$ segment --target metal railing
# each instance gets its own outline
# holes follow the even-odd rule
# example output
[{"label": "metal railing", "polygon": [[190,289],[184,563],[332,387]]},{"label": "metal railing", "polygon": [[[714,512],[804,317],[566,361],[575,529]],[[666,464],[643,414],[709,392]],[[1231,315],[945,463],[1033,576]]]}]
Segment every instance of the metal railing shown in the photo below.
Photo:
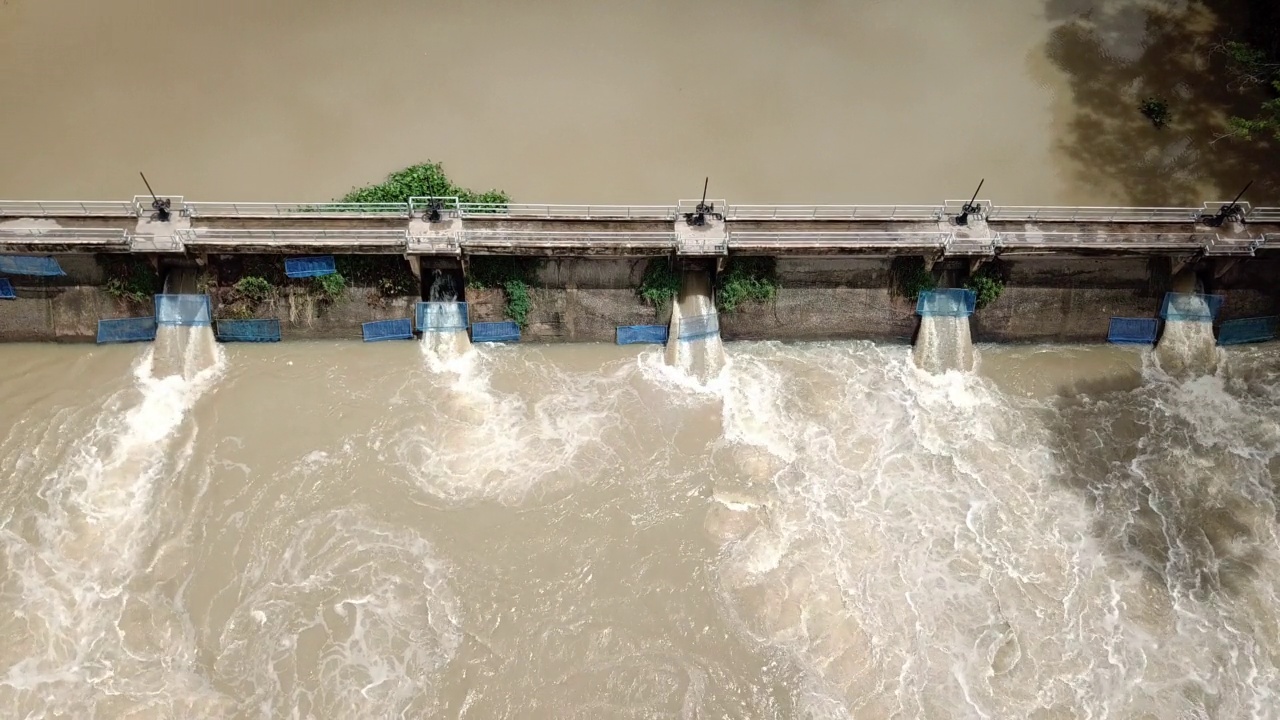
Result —
[{"label": "metal railing", "polygon": [[412,249],[420,249],[424,246],[437,251],[442,250],[450,252],[457,252],[460,248],[460,239],[457,234],[416,234],[410,233],[407,237],[407,248]]},{"label": "metal railing", "polygon": [[1097,246],[1125,249],[1207,248],[1214,243],[1218,236],[1212,233],[1095,233],[1087,234],[1068,232],[999,232],[994,239],[997,247],[1025,245],[1053,248],[1063,248]]},{"label": "metal railing", "polygon": [[673,221],[676,215],[675,208],[671,206],[592,205],[532,204],[502,203],[458,203],[458,211],[461,217],[482,219],[496,217],[522,219],[602,219]]},{"label": "metal railing", "polygon": [[765,247],[808,244],[813,245],[855,247],[876,247],[880,246],[942,248],[948,244],[954,234],[945,232],[860,232],[856,231],[838,232],[744,232],[730,231],[728,235],[729,247]]},{"label": "metal railing", "polygon": [[1224,238],[1216,235],[1213,242],[1206,249],[1206,254],[1218,256],[1240,256],[1251,257],[1256,254],[1256,250],[1265,243],[1265,236],[1242,238]]},{"label": "metal railing", "polygon": [[430,205],[433,200],[440,202],[442,211],[447,213],[458,214],[460,202],[458,197],[450,196],[433,197],[431,196],[416,196],[409,198],[409,212],[411,216],[417,216],[429,210]]},{"label": "metal railing", "polygon": [[274,203],[252,202],[191,202],[184,205],[187,215],[194,218],[319,218],[342,217],[364,218],[375,217],[409,217],[411,206],[407,203]]},{"label": "metal railing", "polygon": [[733,220],[913,220],[932,222],[942,220],[943,208],[939,206],[915,205],[730,205],[725,213],[726,219]]},{"label": "metal railing", "polygon": [[[153,198],[149,195],[143,196],[139,195],[135,195],[131,202],[134,209],[132,215],[139,217],[149,217],[154,211],[152,206]],[[185,214],[185,205],[183,196],[178,196],[158,195],[158,199],[166,199],[170,201],[169,209],[171,213],[178,214]]]},{"label": "metal railing", "polygon": [[398,229],[376,230],[240,229],[219,229],[197,228],[179,231],[177,234],[184,244],[191,245],[208,244],[263,243],[284,245],[289,244],[336,245],[353,243],[386,245],[390,247],[406,247],[408,240],[408,231]]},{"label": "metal railing", "polygon": [[1200,208],[1173,208],[1137,207],[1129,208],[1105,207],[1004,206],[992,206],[985,215],[988,221],[1105,222],[1195,222],[1204,211]]},{"label": "metal railing", "polygon": [[[943,217],[953,217],[963,213],[966,205],[969,204],[969,200],[944,200],[941,210]],[[971,204],[980,210],[978,214],[982,219],[986,219],[990,213],[993,206],[990,200],[976,199]]]},{"label": "metal railing", "polygon": [[[684,199],[678,201],[675,207],[676,216],[680,216],[689,213],[693,213],[697,211],[697,207],[702,201],[699,199]],[[707,199],[706,204],[712,207],[712,212],[721,213],[725,213],[729,210],[729,205],[725,199]]]},{"label": "metal railing", "polygon": [[1247,221],[1256,223],[1263,222],[1280,222],[1280,208],[1274,207],[1264,207],[1262,208],[1252,208],[1245,216]]},{"label": "metal railing", "polygon": [[136,217],[137,213],[133,203],[124,201],[12,201],[0,201],[0,216],[9,217],[28,217],[77,216],[92,217],[96,216],[113,217]]},{"label": "metal railing", "polygon": [[0,243],[7,241],[45,241],[61,243],[77,243],[98,245],[111,244],[128,244],[130,237],[129,231],[123,229],[107,228],[0,228]]},{"label": "metal railing", "polygon": [[524,245],[565,246],[616,245],[620,244],[656,247],[674,247],[677,243],[676,233],[654,232],[556,232],[534,231],[463,231],[459,234],[461,243],[469,245],[508,246]]}]

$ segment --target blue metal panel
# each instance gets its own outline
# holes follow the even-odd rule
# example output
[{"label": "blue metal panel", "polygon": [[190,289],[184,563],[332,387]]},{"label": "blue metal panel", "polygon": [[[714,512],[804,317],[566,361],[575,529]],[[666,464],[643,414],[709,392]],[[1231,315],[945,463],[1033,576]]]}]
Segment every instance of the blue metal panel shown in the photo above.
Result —
[{"label": "blue metal panel", "polygon": [[416,323],[419,330],[424,332],[431,331],[451,331],[466,330],[468,326],[468,307],[466,302],[419,302],[416,307]]},{"label": "blue metal panel", "polygon": [[126,343],[152,341],[156,338],[157,326],[154,316],[153,317],[130,318],[99,320],[97,331],[97,343],[101,344],[114,343]]},{"label": "blue metal panel", "polygon": [[55,258],[43,256],[0,255],[0,273],[12,275],[39,276],[61,276],[66,275]]},{"label": "blue metal panel", "polygon": [[922,317],[935,316],[958,317],[969,317],[974,311],[976,303],[976,295],[972,290],[956,288],[927,291],[921,291],[917,303],[916,313]]},{"label": "blue metal panel", "polygon": [[642,344],[666,344],[670,327],[664,325],[639,325],[635,326],[617,326],[617,345]]},{"label": "blue metal panel", "polygon": [[216,338],[222,342],[277,342],[281,340],[280,320],[276,319],[246,319],[244,320],[217,320],[216,325]]},{"label": "blue metal panel", "polygon": [[1279,319],[1275,316],[1224,321],[1219,328],[1218,345],[1232,345],[1264,342],[1276,339]]},{"label": "blue metal panel", "polygon": [[16,299],[16,295],[12,286],[9,280],[4,278],[0,278],[0,299]]},{"label": "blue metal panel", "polygon": [[1108,342],[1119,344],[1140,344],[1147,345],[1155,343],[1158,330],[1158,321],[1153,318],[1131,318],[1113,317],[1110,321],[1108,336]]},{"label": "blue metal panel", "polygon": [[155,296],[156,320],[159,325],[198,326],[206,326],[212,323],[212,313],[209,299],[207,295],[199,294],[162,294]]},{"label": "blue metal panel", "polygon": [[471,325],[471,336],[473,342],[485,342],[489,343],[504,342],[518,342],[520,338],[520,328],[516,322],[476,322]]},{"label": "blue metal panel", "polygon": [[1200,322],[1212,322],[1217,317],[1224,299],[1222,296],[1184,293],[1167,293],[1163,301],[1160,315],[1164,320]]},{"label": "blue metal panel", "polygon": [[308,278],[336,274],[335,260],[333,256],[311,256],[307,257],[287,258],[285,262],[286,276],[292,278]]},{"label": "blue metal panel", "polygon": [[704,315],[692,316],[679,318],[678,325],[678,340],[686,341],[719,334],[718,314],[711,313]]},{"label": "blue metal panel", "polygon": [[412,323],[409,318],[397,319],[369,322],[362,325],[363,338],[365,342],[372,342],[390,340],[413,339]]}]

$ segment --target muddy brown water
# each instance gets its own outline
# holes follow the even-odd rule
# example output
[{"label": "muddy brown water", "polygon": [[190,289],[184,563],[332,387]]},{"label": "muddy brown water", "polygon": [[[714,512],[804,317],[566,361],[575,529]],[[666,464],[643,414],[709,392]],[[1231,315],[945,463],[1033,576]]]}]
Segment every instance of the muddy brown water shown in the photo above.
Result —
[{"label": "muddy brown water", "polygon": [[[859,343],[698,343],[674,352],[595,345],[472,348],[465,340],[217,346],[203,329],[164,328],[153,346],[0,345],[0,704],[12,717],[1063,718],[1274,717],[1280,682],[1275,476],[1280,470],[1280,353],[1275,345],[1215,352],[1200,328],[1182,328],[1159,352],[1099,347],[968,347],[963,333],[949,335],[971,372],[922,372],[907,347]],[[11,101],[0,118],[0,196],[113,198],[135,194],[134,170],[194,199],[320,199],[418,158],[443,159],[462,183],[501,186],[528,201],[670,202],[711,173],[714,193],[742,202],[930,202],[963,195],[981,175],[1004,203],[1179,202],[1223,190],[1241,166],[1205,160],[1193,116],[1153,137],[1126,114],[1131,75],[1190,72],[1163,61],[1178,43],[1214,24],[1191,6],[1182,26],[1132,2],[816,2],[797,9],[770,2],[508,4],[229,2],[221,5],[13,0],[0,5],[0,95]],[[1127,83],[1086,97],[1083,87],[1110,72]],[[1135,155],[1107,142],[1147,142]],[[689,316],[707,305],[685,297]]]}]

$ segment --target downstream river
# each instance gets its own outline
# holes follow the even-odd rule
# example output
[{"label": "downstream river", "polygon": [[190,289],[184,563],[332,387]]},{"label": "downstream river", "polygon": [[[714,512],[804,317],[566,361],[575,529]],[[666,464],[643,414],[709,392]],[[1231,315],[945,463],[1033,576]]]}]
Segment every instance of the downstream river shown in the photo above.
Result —
[{"label": "downstream river", "polygon": [[[1280,347],[1220,351],[1190,329],[1162,348],[968,346],[963,328],[939,328],[928,365],[904,345],[731,343],[691,359],[624,347],[326,342],[217,346],[205,329],[162,328],[153,346],[0,345],[0,716],[31,718],[765,718],[1272,719],[1280,706],[1280,560],[1275,479],[1280,475]],[[202,200],[319,200],[419,159],[442,160],[464,185],[502,187],[523,201],[664,203],[695,195],[710,174],[713,194],[741,202],[934,202],[968,195],[983,176],[989,197],[1020,204],[1194,203],[1231,196],[1256,170],[1258,198],[1279,197],[1262,153],[1205,144],[1213,132],[1194,115],[1213,83],[1182,57],[1229,23],[1188,2],[979,0],[446,3],[407,0],[168,3],[155,0],[8,0],[0,5],[0,197],[113,198],[135,195],[140,169],[162,190]],[[1175,97],[1173,126],[1157,132],[1134,109],[1148,91]]]}]

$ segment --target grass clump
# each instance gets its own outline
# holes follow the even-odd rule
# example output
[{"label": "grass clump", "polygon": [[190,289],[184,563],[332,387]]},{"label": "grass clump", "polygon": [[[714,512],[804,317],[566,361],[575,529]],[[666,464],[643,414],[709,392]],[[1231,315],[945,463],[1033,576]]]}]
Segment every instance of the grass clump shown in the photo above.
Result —
[{"label": "grass clump", "polygon": [[237,294],[244,299],[255,305],[262,303],[274,295],[275,287],[267,280],[258,276],[244,276],[237,281],[233,287]]},{"label": "grass clump", "polygon": [[402,256],[379,255],[340,255],[335,257],[336,269],[345,281],[355,286],[371,288],[383,298],[408,295],[418,296],[420,292],[418,279],[412,272],[406,260]]},{"label": "grass clump", "polygon": [[970,276],[964,283],[965,288],[974,292],[976,296],[976,308],[980,309],[996,301],[1000,296],[1005,286],[1005,277],[999,268],[992,265],[986,265]]},{"label": "grass clump", "polygon": [[457,197],[460,202],[504,204],[511,200],[505,192],[497,190],[478,192],[456,185],[445,174],[441,163],[426,162],[414,165],[389,174],[383,182],[353,189],[341,198],[341,202],[356,203],[407,203],[411,197]]},{"label": "grass clump", "polygon": [[147,261],[138,257],[125,256],[121,257],[106,257],[102,259],[102,265],[106,278],[104,289],[112,298],[129,302],[142,303],[147,301],[160,292],[162,287],[159,272]]},{"label": "grass clump", "polygon": [[937,284],[932,274],[927,270],[925,260],[917,256],[894,257],[891,263],[889,272],[890,290],[892,294],[905,298],[913,302],[917,300],[921,292],[935,290]]},{"label": "grass clump", "polygon": [[471,258],[467,281],[468,287],[478,289],[502,289],[505,296],[504,315],[523,328],[527,327],[529,314],[532,308],[532,300],[528,288],[535,283],[537,271],[543,262],[535,258],[504,256],[476,256]]},{"label": "grass clump", "polygon": [[346,280],[340,272],[328,275],[311,278],[310,288],[311,292],[318,296],[322,303],[331,303],[341,298],[345,292],[347,285]]},{"label": "grass clump", "polygon": [[675,270],[674,265],[670,258],[655,258],[650,260],[646,266],[637,294],[648,303],[655,306],[661,306],[675,298],[679,291],[681,282],[680,274]]},{"label": "grass clump", "polygon": [[724,272],[717,279],[715,297],[717,309],[722,312],[732,312],[743,302],[765,302],[775,298],[779,287],[776,270],[776,259],[767,257],[731,257]]}]

